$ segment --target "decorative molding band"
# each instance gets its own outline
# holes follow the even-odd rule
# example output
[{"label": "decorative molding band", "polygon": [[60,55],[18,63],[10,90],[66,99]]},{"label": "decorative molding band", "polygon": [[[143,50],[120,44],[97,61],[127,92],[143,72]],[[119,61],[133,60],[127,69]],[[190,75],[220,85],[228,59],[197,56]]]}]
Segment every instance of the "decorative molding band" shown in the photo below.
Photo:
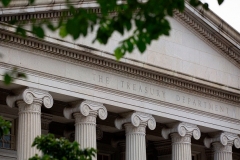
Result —
[{"label": "decorative molding band", "polygon": [[73,107],[68,107],[64,108],[64,109],[63,113],[65,118],[69,119],[73,119],[74,118],[73,115],[75,113],[79,113],[79,111],[82,115],[87,117],[90,113],[96,113],[99,117],[99,118],[103,120],[107,118],[107,110],[105,106],[101,103],[96,102],[87,100],[83,100],[85,101],[78,102],[73,105]]},{"label": "decorative molding band", "polygon": [[168,136],[173,133],[177,133],[182,137],[186,136],[188,134],[193,135],[193,136],[196,140],[200,139],[201,135],[201,131],[200,130],[197,126],[197,125],[192,124],[184,122],[181,122],[177,123],[172,127],[168,129],[167,128],[163,128],[161,132],[163,138],[168,139]]},{"label": "decorative molding band", "polygon": [[[35,19],[38,20],[42,19],[47,19],[56,20],[62,16],[64,12],[62,8],[62,10],[54,10],[46,11],[34,12],[30,12],[19,14],[9,14],[0,16],[0,22],[9,22],[14,19],[21,21],[31,22],[30,21],[31,19]],[[101,13],[101,12],[100,8],[99,8],[93,7],[95,8],[87,8],[86,10],[91,13]],[[72,13],[68,12],[64,14],[71,17],[71,14]],[[66,8],[65,6],[64,9]]]},{"label": "decorative molding band", "polygon": [[28,88],[26,89],[17,91],[17,94],[13,96],[7,96],[6,102],[8,106],[12,108],[15,107],[15,102],[19,101],[20,100],[24,101],[27,104],[31,104],[35,101],[39,101],[39,102],[43,103],[43,105],[47,108],[51,108],[53,105],[53,99],[51,95],[46,91],[45,91],[38,89],[32,88]]},{"label": "decorative molding band", "polygon": [[123,114],[122,113],[123,118],[117,118],[114,123],[115,123],[116,128],[120,130],[121,128],[122,130],[122,125],[127,123],[131,123],[133,126],[138,127],[141,125],[148,126],[150,130],[154,130],[156,127],[156,122],[153,116],[149,114],[140,112],[135,112],[137,111],[129,113]]},{"label": "decorative molding band", "polygon": [[228,144],[234,145],[236,148],[240,148],[240,139],[238,135],[236,134],[231,133],[227,132],[219,132],[221,133],[217,133],[214,137],[213,135],[213,138],[205,138],[204,141],[204,145],[208,148],[210,148],[211,144],[215,142],[219,142],[224,146],[226,146]]},{"label": "decorative molding band", "polygon": [[116,62],[116,61],[105,58],[95,56],[82,52],[70,50],[65,47],[64,49],[61,47],[57,48],[56,45],[51,44],[42,42],[36,39],[28,38],[23,38],[8,32],[0,29],[0,45],[3,44],[10,46],[12,46],[26,50],[31,51],[36,54],[40,54],[54,58],[66,61],[80,65],[89,66],[93,67],[97,69],[106,70],[120,74],[124,74],[125,75],[143,80],[160,85],[164,85],[171,88],[175,88],[181,90],[202,95],[209,98],[210,97],[215,98],[221,101],[227,101],[231,103],[235,102],[235,103],[239,104],[240,100],[240,95],[237,95],[231,92],[226,91],[222,91],[213,87],[208,86],[200,84],[187,80],[164,74],[158,72],[141,68],[120,62]]}]

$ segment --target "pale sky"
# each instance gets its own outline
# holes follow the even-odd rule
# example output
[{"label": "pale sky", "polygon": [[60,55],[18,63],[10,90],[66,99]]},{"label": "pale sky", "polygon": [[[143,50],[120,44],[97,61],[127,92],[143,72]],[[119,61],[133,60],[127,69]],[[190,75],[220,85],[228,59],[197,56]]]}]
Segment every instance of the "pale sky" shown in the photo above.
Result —
[{"label": "pale sky", "polygon": [[239,32],[240,32],[240,0],[224,0],[223,4],[220,6],[218,5],[217,0],[200,0],[203,2],[207,2],[209,4],[209,8],[219,16],[225,21]]}]

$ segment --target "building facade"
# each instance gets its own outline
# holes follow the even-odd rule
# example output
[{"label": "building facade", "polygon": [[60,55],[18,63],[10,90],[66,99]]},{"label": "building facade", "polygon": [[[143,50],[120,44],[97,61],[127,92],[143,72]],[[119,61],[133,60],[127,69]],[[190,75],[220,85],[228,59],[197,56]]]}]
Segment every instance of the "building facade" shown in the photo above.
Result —
[{"label": "building facade", "polygon": [[[27,1],[21,0],[0,11],[0,51],[2,55],[0,62],[0,71],[1,75],[15,67],[27,74],[28,79],[19,79],[9,86],[0,83],[0,115],[13,123],[10,135],[5,135],[0,142],[0,159],[7,160],[25,160],[40,152],[31,146],[35,137],[42,134],[52,133],[57,137],[64,137],[70,140],[80,142],[81,148],[92,147],[97,148],[98,152],[96,159],[103,160],[240,160],[239,150],[240,146],[240,73],[240,37],[238,33],[221,19],[210,11],[204,11],[200,8],[193,8],[187,3],[184,13],[175,12],[174,17],[169,19],[172,29],[169,37],[162,37],[150,45],[142,56],[137,50],[116,62],[113,52],[122,37],[115,33],[106,46],[91,43],[94,35],[74,41],[69,37],[60,40],[58,33],[46,32],[46,38],[42,40],[30,35],[25,38],[14,34],[14,27],[5,24],[13,18],[26,21],[33,17],[40,19],[50,19],[54,20],[60,16],[64,7],[61,1],[45,1],[37,2],[36,6],[27,6]],[[87,8],[93,12],[100,12],[93,0],[81,2],[74,1],[75,5]]]}]

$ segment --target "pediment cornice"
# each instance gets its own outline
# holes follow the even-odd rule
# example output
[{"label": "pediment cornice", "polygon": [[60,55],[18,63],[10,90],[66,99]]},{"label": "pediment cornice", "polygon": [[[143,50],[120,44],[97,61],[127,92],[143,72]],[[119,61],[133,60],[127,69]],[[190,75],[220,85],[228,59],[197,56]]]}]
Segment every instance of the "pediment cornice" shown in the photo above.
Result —
[{"label": "pediment cornice", "polygon": [[240,68],[240,35],[238,32],[228,25],[221,19],[213,13],[210,11],[204,11],[203,9],[195,8],[191,7],[190,5],[186,5],[185,11],[182,13],[178,11],[174,11],[174,18],[194,33],[200,38],[220,53],[226,58],[239,68]]},{"label": "pediment cornice", "polygon": [[0,29],[0,45],[5,45],[16,48],[22,49],[32,53],[68,62],[83,66],[94,68],[98,70],[108,71],[109,72],[124,75],[131,77],[135,79],[141,80],[158,85],[162,85],[167,87],[185,91],[189,93],[197,94],[202,96],[219,100],[234,104],[239,104],[240,100],[240,95],[239,89],[230,88],[222,85],[204,81],[193,77],[188,77],[172,71],[160,70],[162,71],[149,69],[131,64],[126,63],[124,59],[120,61],[116,61],[113,55],[82,46],[76,49],[65,46],[58,44],[50,42],[52,41],[47,42],[33,37],[24,38],[14,34],[14,32],[7,31],[6,29]]}]

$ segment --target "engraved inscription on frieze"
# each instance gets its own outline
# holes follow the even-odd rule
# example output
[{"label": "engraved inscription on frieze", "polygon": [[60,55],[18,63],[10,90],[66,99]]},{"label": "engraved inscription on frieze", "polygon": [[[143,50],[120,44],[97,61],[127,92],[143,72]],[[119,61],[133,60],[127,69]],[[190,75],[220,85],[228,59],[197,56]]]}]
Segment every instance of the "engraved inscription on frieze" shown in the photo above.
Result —
[{"label": "engraved inscription on frieze", "polygon": [[225,103],[219,102],[218,101],[202,97],[171,89],[160,86],[154,85],[144,82],[134,80],[130,78],[126,78],[110,74],[107,74],[102,72],[94,71],[93,76],[93,82],[94,84],[125,92],[150,98],[177,105],[204,111],[211,113],[217,114],[233,118],[235,118],[239,117],[239,111],[238,107]]}]

